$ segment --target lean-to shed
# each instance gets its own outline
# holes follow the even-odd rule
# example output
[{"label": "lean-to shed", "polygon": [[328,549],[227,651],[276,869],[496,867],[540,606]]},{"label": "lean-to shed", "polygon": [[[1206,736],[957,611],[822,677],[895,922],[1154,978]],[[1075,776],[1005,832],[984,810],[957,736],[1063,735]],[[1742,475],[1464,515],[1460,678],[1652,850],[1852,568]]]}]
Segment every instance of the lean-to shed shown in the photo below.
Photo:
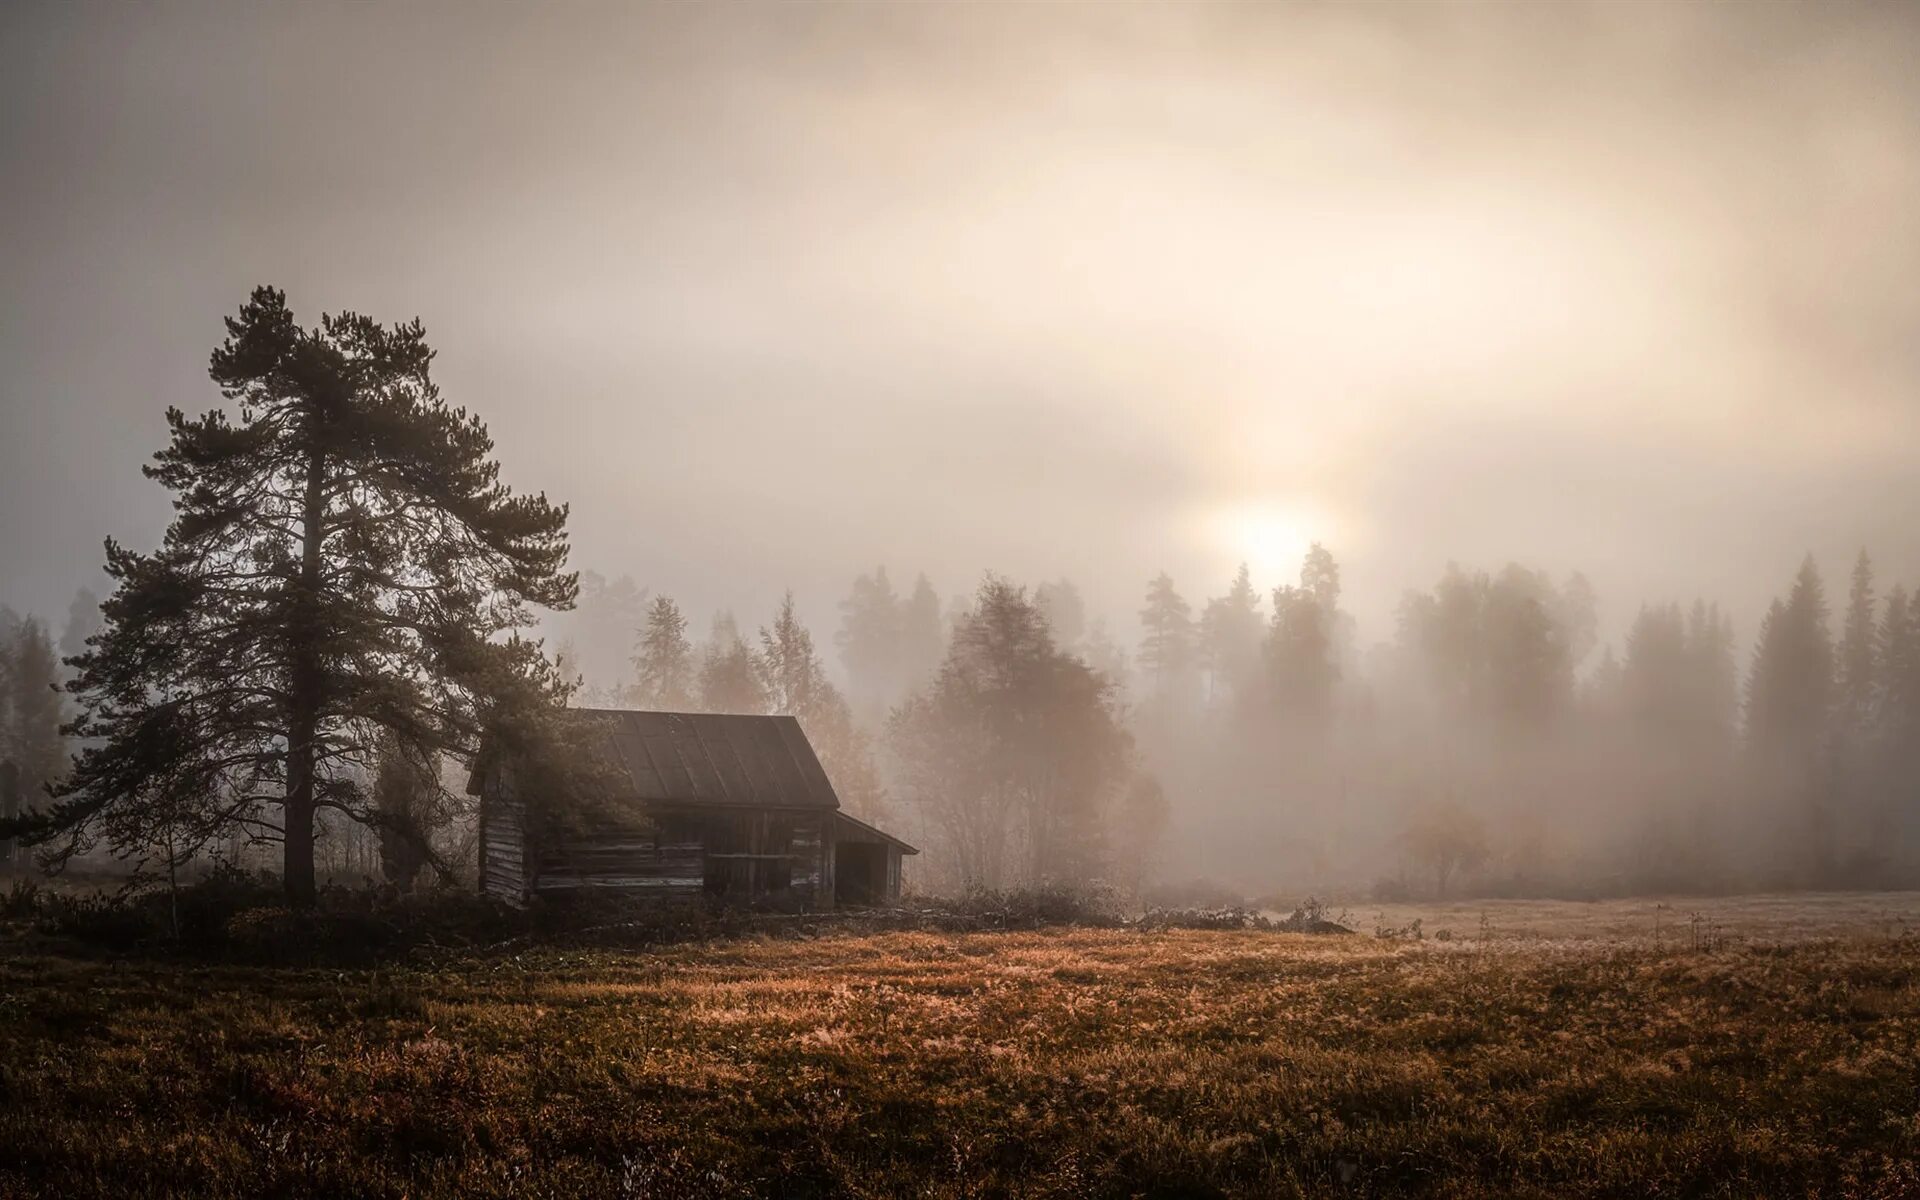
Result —
[{"label": "lean-to shed", "polygon": [[900,897],[901,859],[916,848],[841,811],[837,794],[797,720],[790,716],[695,714],[578,708],[569,714],[587,724],[584,752],[603,756],[597,765],[611,782],[612,802],[560,831],[540,811],[547,801],[509,758],[491,756],[468,783],[479,797],[480,885],[484,892],[520,904],[532,895],[594,889],[680,900],[701,899],[816,909],[892,902]]}]

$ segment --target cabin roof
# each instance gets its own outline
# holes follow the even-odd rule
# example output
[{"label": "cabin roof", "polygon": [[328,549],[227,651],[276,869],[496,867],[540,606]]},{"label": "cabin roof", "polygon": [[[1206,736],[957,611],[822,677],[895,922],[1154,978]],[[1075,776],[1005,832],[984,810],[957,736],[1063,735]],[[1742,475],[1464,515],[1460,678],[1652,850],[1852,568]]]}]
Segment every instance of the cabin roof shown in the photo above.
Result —
[{"label": "cabin roof", "polygon": [[833,820],[847,827],[851,827],[854,836],[850,838],[842,837],[842,840],[863,840],[884,842],[892,845],[905,855],[916,855],[920,852],[915,847],[892,835],[843,811],[834,813]]},{"label": "cabin roof", "polygon": [[624,770],[640,800],[700,805],[769,807],[838,810],[838,796],[796,718],[786,715],[700,714],[585,708],[573,710],[605,727],[615,762]]}]

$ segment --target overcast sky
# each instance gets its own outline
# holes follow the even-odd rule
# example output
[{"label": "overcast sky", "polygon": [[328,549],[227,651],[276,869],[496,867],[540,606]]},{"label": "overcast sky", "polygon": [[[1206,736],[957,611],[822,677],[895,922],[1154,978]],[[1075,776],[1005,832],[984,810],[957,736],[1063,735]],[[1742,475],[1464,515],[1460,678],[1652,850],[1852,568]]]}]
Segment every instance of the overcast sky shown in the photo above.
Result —
[{"label": "overcast sky", "polygon": [[576,564],[753,617],[790,584],[823,631],[852,574],[880,562],[958,593],[989,567],[1026,581],[1067,574],[1130,635],[1144,579],[1165,566],[1194,598],[1219,590],[1242,557],[1270,587],[1317,538],[1342,560],[1365,642],[1382,637],[1401,589],[1431,583],[1447,560],[1586,570],[1615,629],[1642,598],[1722,598],[1750,637],[1757,609],[1811,549],[1836,588],[1855,549],[1871,545],[1888,575],[1920,581],[1920,8],[1900,5],[1049,5],[739,6],[22,4],[0,10],[0,604],[56,614],[97,569],[103,536],[152,547],[169,513],[138,467],[163,439],[162,409],[215,405],[205,358],[253,284],[274,282],[304,317],[344,308],[427,323],[445,392],[489,420],[511,483],[571,502]]}]

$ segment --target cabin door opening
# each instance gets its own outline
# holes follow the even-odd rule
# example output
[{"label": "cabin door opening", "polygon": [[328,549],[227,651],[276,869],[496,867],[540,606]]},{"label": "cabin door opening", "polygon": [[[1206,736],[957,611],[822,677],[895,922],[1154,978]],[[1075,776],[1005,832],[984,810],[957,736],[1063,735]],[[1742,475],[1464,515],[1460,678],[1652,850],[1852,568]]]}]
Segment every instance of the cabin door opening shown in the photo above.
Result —
[{"label": "cabin door opening", "polygon": [[869,905],[882,903],[886,898],[887,846],[878,843],[842,842],[836,846],[834,867],[835,901],[837,905]]}]

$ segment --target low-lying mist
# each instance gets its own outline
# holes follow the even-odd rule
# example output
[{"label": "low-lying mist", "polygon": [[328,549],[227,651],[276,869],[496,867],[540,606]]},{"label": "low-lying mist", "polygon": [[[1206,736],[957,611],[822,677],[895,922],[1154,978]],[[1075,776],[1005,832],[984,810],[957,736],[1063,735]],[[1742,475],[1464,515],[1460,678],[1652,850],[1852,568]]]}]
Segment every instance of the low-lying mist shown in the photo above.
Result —
[{"label": "low-lying mist", "polygon": [[1920,614],[1899,584],[1882,593],[1864,552],[1837,603],[1809,558],[1748,637],[1712,598],[1649,598],[1614,641],[1600,638],[1600,599],[1584,575],[1450,565],[1438,580],[1402,594],[1391,629],[1362,629],[1349,613],[1335,556],[1314,545],[1295,582],[1264,592],[1242,571],[1211,596],[1163,574],[1145,584],[1140,611],[1127,623],[1090,617],[1079,587],[1064,578],[1025,584],[988,574],[975,592],[944,598],[924,575],[901,585],[884,569],[858,577],[816,638],[789,601],[760,629],[726,611],[697,621],[665,595],[587,572],[579,609],[549,621],[550,645],[584,682],[576,703],[797,712],[850,807],[917,842],[911,884],[935,892],[1054,883],[1109,885],[1135,901],[1182,903],[1305,896],[1589,895],[1909,884],[1920,871]]}]

